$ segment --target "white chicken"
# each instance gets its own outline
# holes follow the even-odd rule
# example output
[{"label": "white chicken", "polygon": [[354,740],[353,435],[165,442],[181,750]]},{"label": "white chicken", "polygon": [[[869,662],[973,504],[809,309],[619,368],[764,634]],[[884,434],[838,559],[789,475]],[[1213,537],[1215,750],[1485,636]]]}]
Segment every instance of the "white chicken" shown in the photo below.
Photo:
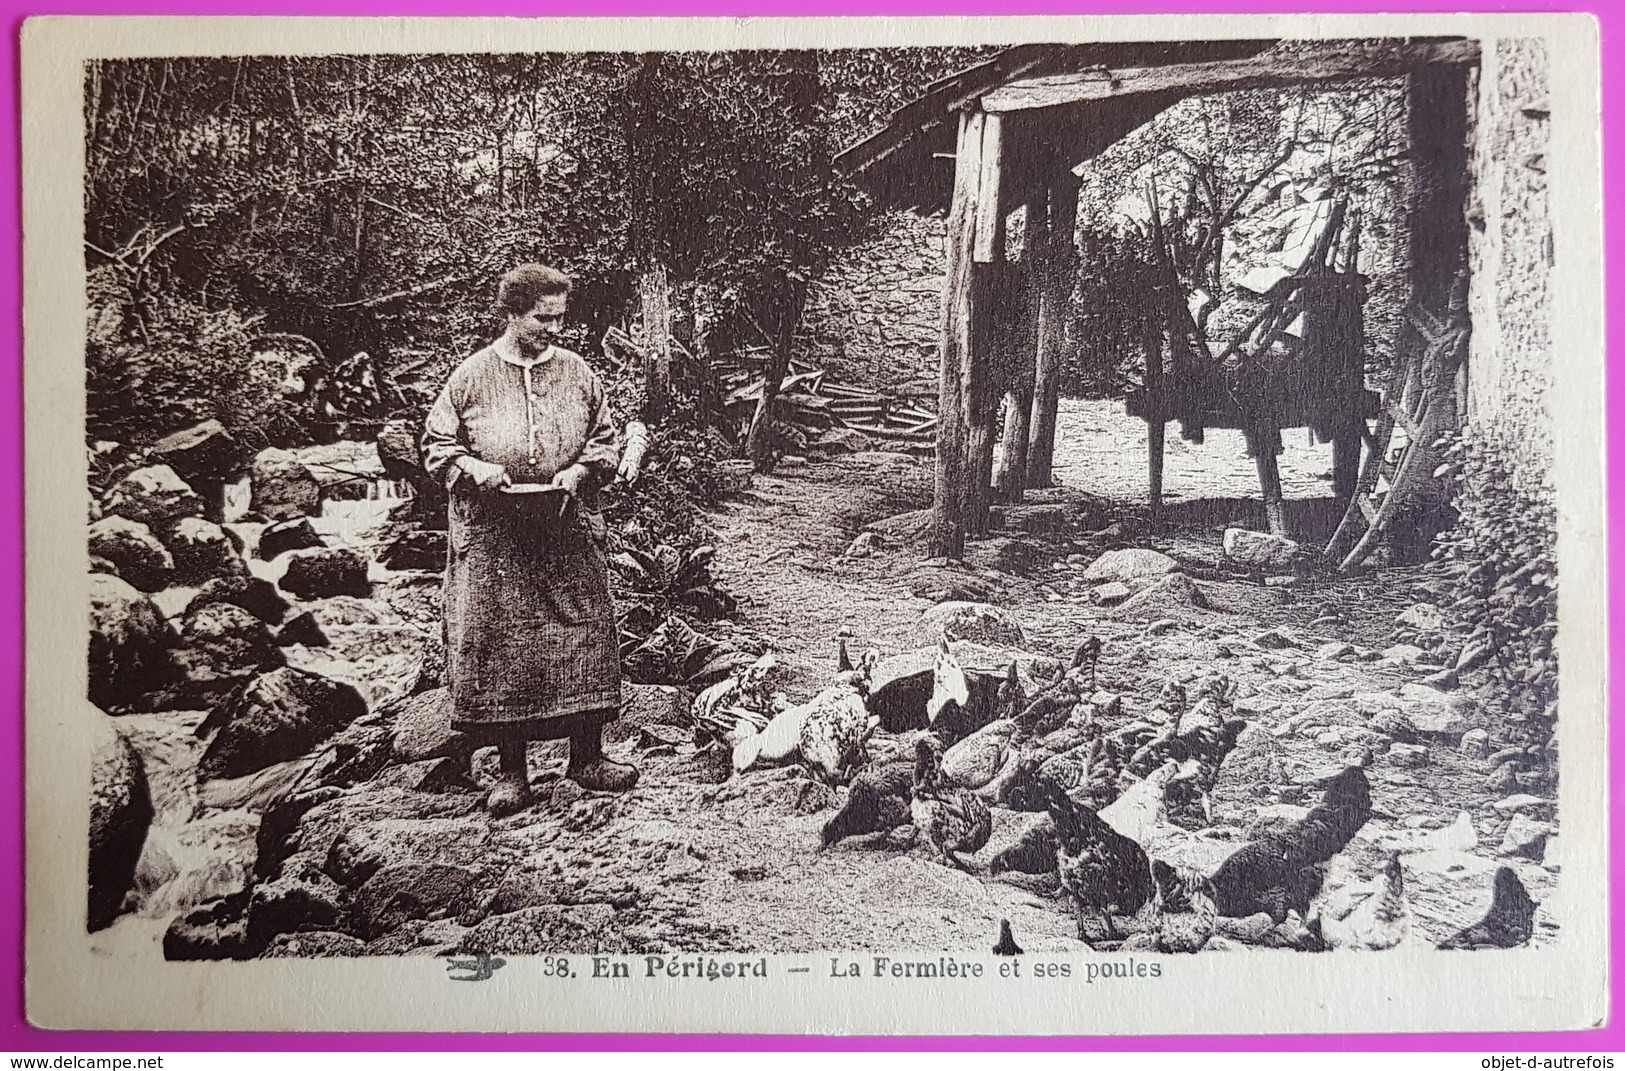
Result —
[{"label": "white chicken", "polygon": [[787,707],[775,714],[759,732],[745,734],[733,744],[732,763],[736,772],[744,772],[761,762],[782,762],[801,751],[810,721],[814,727],[816,760],[808,760],[822,770],[832,750],[836,755],[834,766],[839,769],[841,745],[854,727],[859,727],[863,739],[871,729],[866,700],[869,674],[880,658],[877,650],[866,653],[859,668],[837,674],[834,682],[805,703]]},{"label": "white chicken", "polygon": [[1194,776],[1196,764],[1188,761],[1184,766],[1170,759],[1142,779],[1128,786],[1116,800],[1100,810],[1100,817],[1117,832],[1133,840],[1150,855],[1156,855],[1159,847],[1171,838],[1183,836],[1184,831],[1166,820],[1166,793],[1171,782]]},{"label": "white chicken", "polygon": [[1411,933],[1411,916],[1404,888],[1403,868],[1397,852],[1392,854],[1383,872],[1368,882],[1352,883],[1322,894],[1311,905],[1307,924],[1311,932],[1317,932],[1325,944],[1333,949],[1386,951],[1405,943]]}]

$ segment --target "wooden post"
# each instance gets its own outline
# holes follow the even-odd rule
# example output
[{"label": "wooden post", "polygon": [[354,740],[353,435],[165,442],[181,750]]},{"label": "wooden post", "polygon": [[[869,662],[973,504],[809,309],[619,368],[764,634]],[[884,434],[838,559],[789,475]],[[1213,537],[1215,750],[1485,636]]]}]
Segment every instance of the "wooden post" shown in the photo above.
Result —
[{"label": "wooden post", "polygon": [[1285,518],[1284,497],[1277,460],[1280,438],[1279,429],[1244,430],[1245,440],[1254,457],[1260,483],[1269,532],[1279,536],[1289,536]]},{"label": "wooden post", "polygon": [[1026,487],[1035,488],[1051,486],[1060,379],[1065,357],[1065,333],[1070,297],[1075,275],[1075,235],[1079,182],[1064,166],[1048,190],[1048,217],[1044,230],[1043,255],[1033,264],[1037,270],[1037,314],[1035,328],[1035,380],[1030,423]]},{"label": "wooden post", "polygon": [[1006,398],[1000,470],[997,475],[996,487],[1006,502],[1021,502],[1026,488],[1036,376],[1036,348],[1040,311],[1041,266],[1047,254],[1048,236],[1048,203],[1046,195],[1037,195],[1025,204],[1025,238],[1020,267],[1019,304],[1017,326],[1007,341],[1011,382]]},{"label": "wooden post", "polygon": [[932,557],[963,558],[964,546],[968,458],[966,449],[968,437],[962,366],[969,358],[973,306],[972,269],[980,178],[984,114],[968,111],[960,115],[954,185],[946,236],[947,261],[939,350],[939,422],[936,440],[936,464],[933,494],[933,524],[929,552]]},{"label": "wooden post", "polygon": [[1154,519],[1159,517],[1162,509],[1165,448],[1166,419],[1162,388],[1163,376],[1163,346],[1162,311],[1161,306],[1153,303],[1147,310],[1143,331],[1143,343],[1145,366],[1144,387],[1148,442],[1149,508]]},{"label": "wooden post", "polygon": [[965,521],[967,534],[982,535],[987,532],[992,495],[992,460],[999,429],[999,394],[995,388],[992,355],[998,340],[987,295],[991,283],[1005,284],[1005,208],[1002,196],[1002,119],[994,114],[983,117],[975,216],[975,234],[970,283],[976,294],[971,306],[970,345],[962,356],[962,395],[967,411],[967,451],[969,459]]}]

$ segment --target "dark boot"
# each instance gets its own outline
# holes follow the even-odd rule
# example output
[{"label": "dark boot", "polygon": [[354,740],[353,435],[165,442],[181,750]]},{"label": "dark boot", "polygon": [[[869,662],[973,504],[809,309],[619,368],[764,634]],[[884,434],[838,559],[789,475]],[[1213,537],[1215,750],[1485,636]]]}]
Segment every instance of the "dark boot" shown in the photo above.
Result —
[{"label": "dark boot", "polygon": [[500,818],[516,813],[532,805],[533,799],[529,786],[526,759],[526,741],[507,741],[498,745],[501,771],[499,779],[489,792],[486,799],[486,808],[491,817]]},{"label": "dark boot", "polygon": [[571,735],[570,754],[566,776],[588,791],[609,792],[624,792],[635,786],[639,776],[638,769],[628,764],[616,763],[604,758],[602,751],[602,723],[594,723]]}]

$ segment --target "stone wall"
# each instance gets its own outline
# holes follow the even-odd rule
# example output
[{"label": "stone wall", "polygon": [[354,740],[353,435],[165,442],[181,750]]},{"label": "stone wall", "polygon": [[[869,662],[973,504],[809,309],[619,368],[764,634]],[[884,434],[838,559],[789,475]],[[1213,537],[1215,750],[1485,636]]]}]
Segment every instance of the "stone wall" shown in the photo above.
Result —
[{"label": "stone wall", "polygon": [[1550,479],[1553,454],[1553,416],[1549,405],[1553,368],[1549,324],[1552,307],[1550,281],[1554,252],[1548,202],[1546,149],[1549,121],[1546,48],[1540,39],[1484,39],[1474,119],[1473,191],[1469,205],[1469,261],[1472,273],[1469,295],[1472,333],[1466,377],[1466,415],[1516,463],[1517,479],[1544,482]]},{"label": "stone wall", "polygon": [[942,286],[946,269],[944,220],[897,211],[884,222],[879,237],[846,253],[813,287],[802,322],[797,354],[844,382],[896,394],[928,399],[936,398]]}]

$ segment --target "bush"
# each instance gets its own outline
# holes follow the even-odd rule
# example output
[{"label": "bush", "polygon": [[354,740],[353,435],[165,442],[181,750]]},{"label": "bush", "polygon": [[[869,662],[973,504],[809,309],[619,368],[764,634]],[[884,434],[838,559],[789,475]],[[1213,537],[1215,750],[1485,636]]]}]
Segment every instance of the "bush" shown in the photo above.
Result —
[{"label": "bush", "polygon": [[1435,539],[1434,567],[1452,629],[1461,640],[1462,665],[1486,664],[1504,699],[1506,717],[1528,725],[1527,742],[1540,743],[1549,735],[1555,721],[1558,665],[1555,643],[1557,624],[1556,510],[1551,487],[1525,488],[1515,482],[1511,463],[1491,443],[1473,436],[1457,436],[1447,449],[1445,471],[1456,484],[1457,525]]}]

